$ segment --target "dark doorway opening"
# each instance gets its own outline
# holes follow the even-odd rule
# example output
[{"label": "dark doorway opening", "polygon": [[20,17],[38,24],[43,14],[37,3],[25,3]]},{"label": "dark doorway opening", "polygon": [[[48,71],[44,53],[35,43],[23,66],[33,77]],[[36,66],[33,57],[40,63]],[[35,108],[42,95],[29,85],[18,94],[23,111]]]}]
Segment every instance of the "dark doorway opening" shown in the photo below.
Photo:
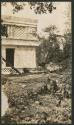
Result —
[{"label": "dark doorway opening", "polygon": [[7,61],[6,66],[9,67],[11,66],[9,65],[14,66],[14,49],[10,48],[7,48],[6,51],[6,63]]}]

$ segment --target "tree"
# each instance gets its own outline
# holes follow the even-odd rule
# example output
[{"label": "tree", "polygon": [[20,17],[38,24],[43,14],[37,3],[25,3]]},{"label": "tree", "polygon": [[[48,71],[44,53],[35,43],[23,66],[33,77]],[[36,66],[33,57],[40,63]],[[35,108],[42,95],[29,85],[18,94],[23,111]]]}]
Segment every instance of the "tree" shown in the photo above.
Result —
[{"label": "tree", "polygon": [[[71,33],[67,33],[63,35],[65,36],[63,36],[56,34],[57,30],[57,27],[53,25],[50,25],[52,26],[46,28],[44,31],[48,33],[48,38],[46,39],[47,38],[42,38],[42,43],[39,49],[38,50],[39,64],[40,65],[44,65],[51,62],[55,63],[62,64],[62,62],[64,62],[63,64],[66,65],[67,64],[65,60],[70,59],[69,57],[72,57],[70,56],[71,54],[71,49],[72,51],[71,44]],[[59,42],[63,39],[65,43],[64,42],[63,50],[60,49],[60,47]],[[59,40],[58,38],[59,36]]]},{"label": "tree", "polygon": [[55,59],[58,60],[57,57],[58,59],[58,55],[60,52],[59,45],[57,39],[57,34],[56,36],[55,32],[57,29],[57,27],[53,25],[51,25],[51,26],[46,28],[44,31],[48,33],[49,35],[47,39],[46,38],[42,38],[42,43],[38,51],[39,55],[38,53],[39,59],[39,65],[44,65],[42,64],[46,65],[44,64],[51,62],[49,61],[54,61],[55,63]]},{"label": "tree", "polygon": [[68,32],[69,33],[65,33],[64,36],[66,40],[66,43],[64,47],[64,57],[66,61],[67,59],[67,63],[65,64],[68,64],[68,67],[71,66],[72,62],[72,34]]},{"label": "tree", "polygon": [[[28,4],[31,10],[32,8],[36,14],[42,14],[40,13],[44,14],[42,13],[48,13],[46,12],[53,13],[51,12],[57,8],[55,7],[53,2],[15,2],[10,2],[10,3],[13,7],[13,13],[20,11],[21,9],[25,9],[24,8],[27,4],[28,3]],[[5,5],[9,2],[2,2],[2,5],[7,6]]]},{"label": "tree", "polygon": [[[28,3],[31,10],[32,8],[36,14],[47,13],[47,12],[52,13],[53,10],[57,8],[55,7],[54,7],[52,2],[8,2],[13,6],[12,12],[13,10],[13,14],[23,9],[24,9],[24,8],[27,4]],[[1,34],[2,36],[6,36],[7,37],[6,25],[5,27],[2,23],[1,21]],[[5,6],[9,3],[7,2],[2,2],[1,4],[4,6]]]}]

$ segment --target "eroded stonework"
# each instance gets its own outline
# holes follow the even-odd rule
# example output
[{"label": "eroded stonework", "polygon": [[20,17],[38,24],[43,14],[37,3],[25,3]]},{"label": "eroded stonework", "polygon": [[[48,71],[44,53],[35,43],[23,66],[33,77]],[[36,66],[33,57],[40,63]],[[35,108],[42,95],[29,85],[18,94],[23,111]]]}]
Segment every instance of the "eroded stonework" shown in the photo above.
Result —
[{"label": "eroded stonework", "polygon": [[[8,16],[10,17],[4,16],[2,17],[3,23],[4,24],[5,24],[7,28],[7,31],[8,37],[4,37],[3,35],[2,40],[2,57],[10,63],[12,63],[12,65],[16,68],[20,69],[27,68],[36,68],[37,64],[36,59],[36,48],[39,46],[40,42],[39,42],[36,34],[37,30],[37,20],[27,19],[15,17]],[[7,63],[3,62],[2,63],[2,71],[6,68],[7,69],[9,70],[11,67],[5,64]],[[3,72],[1,73],[6,73],[4,72],[6,71]]]}]

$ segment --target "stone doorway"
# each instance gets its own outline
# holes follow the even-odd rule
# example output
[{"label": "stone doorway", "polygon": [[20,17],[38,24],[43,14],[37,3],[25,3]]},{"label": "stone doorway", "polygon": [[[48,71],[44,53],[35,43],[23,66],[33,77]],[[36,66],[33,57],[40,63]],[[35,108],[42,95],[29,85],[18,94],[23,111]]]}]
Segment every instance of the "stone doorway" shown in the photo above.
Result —
[{"label": "stone doorway", "polygon": [[[6,61],[7,62],[6,65],[7,67],[10,67],[11,64],[12,66],[14,66],[14,49],[11,48],[6,48]],[[10,64],[10,65],[9,64]]]}]

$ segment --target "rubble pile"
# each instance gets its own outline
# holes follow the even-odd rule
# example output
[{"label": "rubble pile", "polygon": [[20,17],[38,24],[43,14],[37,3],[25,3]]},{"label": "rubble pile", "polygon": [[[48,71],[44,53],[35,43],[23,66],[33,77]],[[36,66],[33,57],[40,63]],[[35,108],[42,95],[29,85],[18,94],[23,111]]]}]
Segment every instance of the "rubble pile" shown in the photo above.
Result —
[{"label": "rubble pile", "polygon": [[46,64],[46,69],[51,72],[55,72],[56,70],[56,72],[61,71],[63,67],[61,65],[57,65],[51,62],[48,64]]},{"label": "rubble pile", "polygon": [[27,76],[17,77],[9,77],[5,85],[5,92],[7,95],[9,104],[9,108],[5,115],[3,119],[9,119],[5,121],[9,123],[71,123],[71,74],[61,74],[51,73],[47,74],[35,74]]}]

